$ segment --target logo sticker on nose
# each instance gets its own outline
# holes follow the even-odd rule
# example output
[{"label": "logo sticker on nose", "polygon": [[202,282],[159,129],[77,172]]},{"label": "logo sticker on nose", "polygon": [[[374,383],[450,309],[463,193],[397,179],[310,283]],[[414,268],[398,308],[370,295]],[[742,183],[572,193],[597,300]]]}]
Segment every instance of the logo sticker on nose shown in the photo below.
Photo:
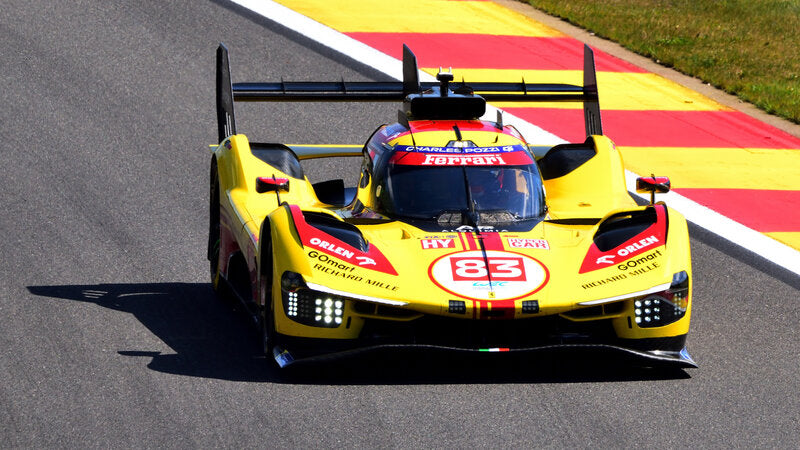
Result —
[{"label": "logo sticker on nose", "polygon": [[464,298],[488,300],[507,300],[525,297],[541,289],[549,280],[549,273],[544,265],[537,260],[523,254],[501,251],[486,251],[486,255],[479,251],[468,251],[448,254],[436,259],[429,268],[429,275],[432,281],[443,290]]}]

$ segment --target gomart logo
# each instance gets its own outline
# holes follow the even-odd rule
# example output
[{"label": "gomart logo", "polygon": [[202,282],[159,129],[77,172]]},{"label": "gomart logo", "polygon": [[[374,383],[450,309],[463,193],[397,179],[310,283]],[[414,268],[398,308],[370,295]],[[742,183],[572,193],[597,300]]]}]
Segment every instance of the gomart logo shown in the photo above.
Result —
[{"label": "gomart logo", "polygon": [[486,300],[510,300],[530,295],[543,287],[549,279],[549,271],[538,261],[525,255],[509,252],[489,250],[485,255],[480,251],[471,251],[454,253],[440,257],[432,263],[429,269],[429,276],[434,283],[445,291],[464,298]]}]

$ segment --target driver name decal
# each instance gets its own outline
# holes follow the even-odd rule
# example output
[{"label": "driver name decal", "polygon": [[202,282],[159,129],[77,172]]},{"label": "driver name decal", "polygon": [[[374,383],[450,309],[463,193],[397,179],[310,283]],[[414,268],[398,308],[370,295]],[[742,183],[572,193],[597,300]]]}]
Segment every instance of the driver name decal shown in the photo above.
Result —
[{"label": "driver name decal", "polygon": [[468,155],[450,156],[452,155],[442,156],[426,155],[421,165],[492,165],[496,164],[505,165],[507,164],[501,155],[489,156],[491,155],[479,156]]},{"label": "driver name decal", "polygon": [[434,283],[443,290],[463,298],[494,301],[512,300],[527,296],[541,289],[549,279],[549,272],[539,261],[526,255],[498,250],[487,250],[485,254],[481,251],[465,251],[442,256],[434,261],[429,268],[429,276]]}]

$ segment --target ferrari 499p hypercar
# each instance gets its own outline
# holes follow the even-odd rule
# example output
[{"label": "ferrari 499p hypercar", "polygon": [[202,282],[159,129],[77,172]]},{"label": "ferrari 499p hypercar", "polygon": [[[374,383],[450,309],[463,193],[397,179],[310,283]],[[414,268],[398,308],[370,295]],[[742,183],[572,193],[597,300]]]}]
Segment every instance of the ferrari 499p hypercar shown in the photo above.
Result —
[{"label": "ferrari 499p hypercar", "polygon": [[[684,346],[690,322],[692,275],[687,223],[682,215],[655,199],[655,194],[670,190],[667,177],[639,178],[636,190],[652,193],[650,204],[638,205],[627,191],[621,154],[602,132],[593,53],[585,46],[583,85],[454,81],[452,73],[440,71],[435,82],[420,82],[415,55],[404,46],[402,82],[306,82],[232,83],[227,47],[220,45],[217,52],[217,105],[219,145],[213,147],[210,171],[210,217],[208,255],[213,286],[219,294],[240,299],[261,327],[264,351],[282,367],[299,360],[313,360],[370,349],[418,347],[457,351],[525,352],[562,347],[611,349],[679,367],[696,366]],[[234,101],[391,101],[402,105],[397,122],[380,125],[361,146],[318,146],[252,142],[235,130]],[[498,113],[496,120],[485,120],[487,101],[563,101],[584,103],[586,141],[546,147],[527,140]],[[355,156],[362,160],[358,186],[348,187],[339,179],[312,184],[303,172],[302,159]]]}]

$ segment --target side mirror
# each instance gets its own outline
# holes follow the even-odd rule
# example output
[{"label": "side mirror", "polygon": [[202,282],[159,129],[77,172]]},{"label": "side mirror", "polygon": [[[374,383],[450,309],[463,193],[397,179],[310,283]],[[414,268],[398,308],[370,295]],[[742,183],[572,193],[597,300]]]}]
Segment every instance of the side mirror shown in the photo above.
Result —
[{"label": "side mirror", "polygon": [[671,185],[668,177],[660,177],[653,176],[649,177],[638,177],[636,180],[636,189],[637,193],[651,193],[651,204],[655,204],[655,193],[666,193],[670,191]]},{"label": "side mirror", "polygon": [[258,177],[256,180],[256,190],[258,193],[275,192],[289,192],[289,178],[277,178],[273,177]]}]

